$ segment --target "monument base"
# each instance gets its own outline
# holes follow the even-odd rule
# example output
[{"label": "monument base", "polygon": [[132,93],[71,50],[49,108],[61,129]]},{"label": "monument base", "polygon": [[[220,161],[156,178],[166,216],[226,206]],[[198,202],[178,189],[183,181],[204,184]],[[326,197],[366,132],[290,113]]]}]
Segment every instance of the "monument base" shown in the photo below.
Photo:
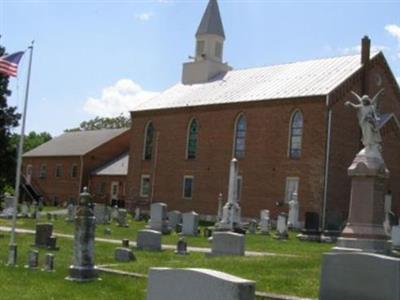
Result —
[{"label": "monument base", "polygon": [[88,267],[70,266],[69,271],[69,276],[65,278],[68,280],[81,282],[85,282],[89,281],[98,280],[98,271],[96,267],[92,266],[93,267]]},{"label": "monument base", "polygon": [[400,280],[400,258],[393,257],[371,253],[337,253],[332,252],[324,254],[322,265],[319,300],[391,300],[400,299],[400,291],[398,287]]},{"label": "monument base", "polygon": [[374,253],[388,254],[391,250],[391,244],[388,240],[380,239],[370,239],[343,237],[338,237],[336,247],[332,250],[337,251],[346,251],[347,248],[349,252],[358,251],[363,251],[367,252]]}]

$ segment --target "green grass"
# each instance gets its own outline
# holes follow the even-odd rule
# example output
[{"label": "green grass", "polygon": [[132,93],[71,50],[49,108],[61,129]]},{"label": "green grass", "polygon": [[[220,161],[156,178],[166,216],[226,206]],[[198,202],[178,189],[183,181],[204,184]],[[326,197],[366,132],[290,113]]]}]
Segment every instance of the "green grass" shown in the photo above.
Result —
[{"label": "green grass", "polygon": [[[288,241],[277,241],[270,236],[254,235],[246,235],[246,250],[270,252],[281,254],[290,254],[294,256],[236,257],[207,257],[201,253],[192,253],[187,256],[176,256],[173,251],[151,252],[134,250],[137,260],[135,262],[115,264],[113,257],[115,245],[100,242],[96,243],[96,265],[110,264],[115,269],[147,274],[150,267],[193,267],[213,269],[256,281],[256,290],[314,298],[318,296],[321,259],[323,253],[328,251],[333,245],[303,242],[298,241],[295,237],[295,233],[291,233]],[[57,239],[62,249],[56,253],[56,265],[57,271],[53,274],[41,272],[32,272],[21,267],[15,268],[4,267],[4,263],[7,253],[8,236],[0,240],[1,258],[4,262],[0,264],[0,279],[6,289],[4,294],[11,297],[2,299],[26,299],[19,295],[21,288],[29,291],[27,299],[52,299],[52,297],[60,299],[145,299],[146,280],[129,278],[116,275],[101,275],[103,281],[86,284],[78,284],[65,281],[72,255],[72,239]],[[131,220],[128,228],[119,228],[115,224],[105,225],[97,225],[96,230],[96,236],[114,239],[128,238],[135,241],[137,231],[145,227],[145,223]],[[33,241],[33,235],[18,235],[17,241],[20,246],[20,265],[25,264],[28,249]],[[75,225],[64,222],[64,218],[60,218],[54,222],[55,231],[59,233],[73,233]],[[186,237],[189,246],[211,247],[209,243],[205,237]],[[17,227],[34,229],[36,220],[18,219]],[[176,244],[179,237],[176,233],[162,237],[164,244]],[[111,228],[113,234],[105,235],[103,231],[107,227]],[[10,224],[10,220],[0,220],[0,225],[6,226]],[[41,222],[46,221],[46,217],[42,216]],[[45,254],[41,253],[42,259]]]}]

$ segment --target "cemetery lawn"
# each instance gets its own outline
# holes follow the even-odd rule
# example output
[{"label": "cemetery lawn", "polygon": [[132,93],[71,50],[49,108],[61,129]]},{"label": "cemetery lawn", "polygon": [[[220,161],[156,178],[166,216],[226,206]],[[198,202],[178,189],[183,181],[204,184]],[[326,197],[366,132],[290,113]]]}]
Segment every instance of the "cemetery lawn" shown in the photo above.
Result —
[{"label": "cemetery lawn", "polygon": [[[108,265],[112,269],[147,274],[150,267],[171,267],[210,268],[225,272],[248,279],[255,280],[257,291],[316,298],[318,294],[321,261],[323,253],[329,251],[333,245],[298,241],[295,233],[291,233],[288,241],[278,241],[269,236],[246,234],[246,250],[277,253],[281,255],[256,257],[205,257],[204,253],[192,253],[186,256],[175,255],[171,250],[159,252],[150,252],[133,249],[137,258],[136,262],[122,263],[116,263],[113,257],[115,248],[119,245],[102,242],[96,242],[96,265]],[[50,299],[54,298],[63,299],[145,299],[146,280],[101,273],[102,281],[85,284],[81,284],[65,281],[72,256],[72,239],[58,237],[57,242],[61,247],[60,251],[55,251],[56,272],[52,274],[39,271],[29,271],[22,267],[26,262],[28,250],[34,239],[34,235],[17,235],[17,242],[19,246],[19,268],[10,268],[4,266],[7,254],[7,248],[9,237],[6,233],[4,238],[0,239],[0,279],[3,283],[4,294],[11,297],[1,299],[25,299],[20,291],[26,291],[26,299]],[[113,224],[96,226],[96,237],[120,240],[125,237],[135,242],[137,231],[145,227],[145,223],[130,220],[129,228],[121,228]],[[73,234],[74,224],[64,222],[64,217],[60,217],[53,222],[55,232]],[[205,237],[185,237],[189,246],[210,247],[209,243]],[[35,229],[35,220],[25,219],[18,219],[17,228]],[[175,245],[180,237],[176,234],[162,236],[162,244]],[[10,220],[0,219],[0,226],[10,226]],[[104,228],[109,228],[113,231],[111,235],[105,235]],[[40,258],[42,263],[45,251],[41,249]],[[42,216],[41,222],[46,222],[46,217]]]}]

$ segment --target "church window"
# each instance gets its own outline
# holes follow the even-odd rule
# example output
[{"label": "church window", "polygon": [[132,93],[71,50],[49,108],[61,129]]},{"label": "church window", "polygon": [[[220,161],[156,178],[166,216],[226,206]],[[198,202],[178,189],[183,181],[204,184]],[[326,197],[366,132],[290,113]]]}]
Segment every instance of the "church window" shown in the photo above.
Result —
[{"label": "church window", "polygon": [[184,176],[183,185],[183,198],[187,199],[191,199],[192,197],[193,189],[193,185],[194,177],[192,176]]},{"label": "church window", "polygon": [[220,59],[222,58],[222,44],[220,42],[216,42],[215,47],[215,56]]},{"label": "church window", "polygon": [[242,114],[240,114],[236,121],[235,125],[234,146],[234,157],[238,159],[243,158],[244,158],[245,154],[245,142],[247,125],[245,116]]},{"label": "church window", "polygon": [[285,195],[284,202],[287,203],[292,199],[294,194],[297,194],[298,196],[299,182],[299,178],[297,177],[288,177],[286,178]]},{"label": "church window", "polygon": [[142,175],[141,178],[140,195],[142,197],[149,197],[150,195],[150,175]]},{"label": "church window", "polygon": [[196,46],[196,56],[199,57],[203,55],[204,53],[205,55],[205,42],[201,40],[198,40]]},{"label": "church window", "polygon": [[187,145],[187,159],[195,159],[196,157],[197,146],[198,132],[198,123],[196,119],[192,119],[190,123],[188,128]]},{"label": "church window", "polygon": [[147,123],[145,130],[144,150],[143,159],[146,160],[151,160],[152,158],[153,149],[154,139],[154,127],[151,121]]},{"label": "church window", "polygon": [[303,128],[303,116],[301,112],[297,111],[293,113],[291,120],[290,128],[289,155],[290,158],[299,158],[301,155],[302,142]]}]

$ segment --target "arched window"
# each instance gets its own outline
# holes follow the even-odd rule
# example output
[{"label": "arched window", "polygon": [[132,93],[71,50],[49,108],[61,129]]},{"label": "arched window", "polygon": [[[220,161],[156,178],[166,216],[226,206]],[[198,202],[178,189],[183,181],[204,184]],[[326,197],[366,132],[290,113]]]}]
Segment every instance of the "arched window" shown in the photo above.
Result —
[{"label": "arched window", "polygon": [[198,128],[198,123],[196,119],[192,119],[190,123],[189,124],[187,136],[187,159],[195,159],[196,157],[197,146]]},{"label": "arched window", "polygon": [[143,156],[144,160],[151,160],[152,158],[153,149],[154,141],[154,127],[151,121],[149,121],[146,126],[145,129],[144,149],[144,154]]},{"label": "arched window", "polygon": [[289,153],[289,157],[292,158],[299,158],[301,155],[302,140],[303,128],[303,116],[301,112],[297,110],[292,115],[290,127]]},{"label": "arched window", "polygon": [[243,158],[244,158],[245,154],[245,143],[247,123],[244,114],[240,114],[236,120],[235,126],[234,143],[234,157],[238,159]]}]

